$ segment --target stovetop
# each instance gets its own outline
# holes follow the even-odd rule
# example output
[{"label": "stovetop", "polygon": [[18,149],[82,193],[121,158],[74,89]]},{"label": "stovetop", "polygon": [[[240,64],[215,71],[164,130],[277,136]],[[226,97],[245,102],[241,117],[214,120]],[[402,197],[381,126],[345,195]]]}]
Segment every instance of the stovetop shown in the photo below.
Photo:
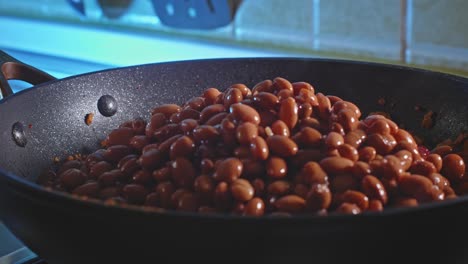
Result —
[{"label": "stovetop", "polygon": [[[243,48],[226,45],[222,45],[190,41],[173,38],[152,36],[147,34],[139,33],[113,31],[97,28],[65,24],[0,16],[0,23],[2,27],[2,36],[0,40],[0,48],[20,60],[47,72],[59,79],[78,74],[101,70],[109,68],[156,62],[207,58],[228,57],[250,57],[301,56],[297,54],[289,54],[277,52]],[[0,264],[46,264],[38,256],[24,245],[0,222]],[[15,91],[26,89],[31,86],[22,82],[12,81],[11,85]]]}]

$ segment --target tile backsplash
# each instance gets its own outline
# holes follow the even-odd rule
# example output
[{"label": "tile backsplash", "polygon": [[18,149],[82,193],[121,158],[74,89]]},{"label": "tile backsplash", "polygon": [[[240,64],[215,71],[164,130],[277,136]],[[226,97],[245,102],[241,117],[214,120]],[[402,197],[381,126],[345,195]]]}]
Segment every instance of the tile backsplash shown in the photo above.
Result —
[{"label": "tile backsplash", "polygon": [[[465,32],[468,27],[468,2],[463,0],[300,0],[293,1],[275,0],[215,0],[240,3],[230,24],[217,29],[208,30],[178,29],[163,25],[155,13],[152,0],[134,0],[124,15],[116,19],[106,17],[101,10],[97,0],[25,0],[21,1],[0,1],[0,15],[30,17],[102,26],[123,27],[130,29],[146,30],[156,37],[161,33],[215,40],[249,46],[253,45],[268,48],[294,51],[311,55],[382,61],[390,63],[405,64],[454,72],[468,75],[468,36]],[[86,7],[83,15],[70,7],[70,1],[81,2]],[[202,0],[183,0],[188,5]]]}]

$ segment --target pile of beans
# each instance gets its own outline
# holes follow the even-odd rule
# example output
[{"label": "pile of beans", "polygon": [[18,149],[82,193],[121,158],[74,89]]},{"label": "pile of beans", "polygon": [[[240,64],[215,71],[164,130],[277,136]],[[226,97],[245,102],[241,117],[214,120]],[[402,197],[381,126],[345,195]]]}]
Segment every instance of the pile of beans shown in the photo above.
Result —
[{"label": "pile of beans", "polygon": [[311,84],[304,82],[291,83],[286,79],[278,77],[273,80],[265,80],[250,88],[243,84],[234,84],[222,92],[215,88],[206,89],[200,96],[189,100],[182,105],[172,104],[157,105],[153,110],[150,120],[136,119],[124,123],[110,133],[103,143],[103,148],[85,156],[62,163],[58,169],[41,178],[41,183],[53,189],[92,199],[99,199],[107,202],[129,204],[173,210],[206,213],[223,213],[249,216],[340,213],[357,214],[366,211],[381,211],[385,208],[416,206],[423,203],[456,198],[455,186],[465,183],[466,169],[465,162],[460,156],[440,147],[430,151],[421,152],[412,135],[383,115],[372,115],[362,118],[360,109],[353,103],[334,96],[317,93]]}]

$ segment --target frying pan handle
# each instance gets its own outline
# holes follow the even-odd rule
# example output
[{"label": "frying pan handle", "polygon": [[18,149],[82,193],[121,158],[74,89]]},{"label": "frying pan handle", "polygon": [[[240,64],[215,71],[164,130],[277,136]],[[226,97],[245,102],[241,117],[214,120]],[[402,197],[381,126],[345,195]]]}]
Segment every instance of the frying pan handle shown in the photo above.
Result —
[{"label": "frying pan handle", "polygon": [[32,66],[26,64],[14,58],[5,52],[0,50],[0,93],[4,98],[14,93],[9,84],[8,81],[13,79],[25,81],[31,84],[35,85],[56,79],[56,78]]}]

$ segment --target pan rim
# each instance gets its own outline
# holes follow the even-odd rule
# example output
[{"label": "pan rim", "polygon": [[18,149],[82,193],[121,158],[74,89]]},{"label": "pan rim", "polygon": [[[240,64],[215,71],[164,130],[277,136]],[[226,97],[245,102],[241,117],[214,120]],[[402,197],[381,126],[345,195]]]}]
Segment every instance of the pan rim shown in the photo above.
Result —
[{"label": "pan rim", "polygon": [[[119,213],[131,212],[141,214],[154,214],[166,217],[175,217],[206,220],[237,221],[266,221],[294,223],[296,221],[303,221],[331,223],[338,221],[344,221],[364,219],[379,219],[404,215],[411,215],[429,210],[434,210],[454,206],[468,202],[468,196],[463,196],[453,199],[422,204],[411,208],[388,208],[381,212],[366,212],[357,215],[331,214],[326,216],[310,215],[295,215],[291,217],[257,217],[217,214],[207,214],[180,212],[173,210],[166,210],[162,212],[133,205],[108,205],[101,201],[92,199],[84,200],[73,195],[56,191],[48,190],[42,186],[34,182],[25,179],[1,168],[0,169],[0,182],[7,183],[8,187],[14,187],[19,190],[24,194],[33,198],[41,198],[52,202],[58,199],[72,206],[81,207],[80,211],[92,207],[105,211],[115,210]],[[226,57],[224,58],[217,58],[171,61],[116,67],[84,73],[46,82],[21,91],[0,100],[0,105],[17,96],[53,83],[60,82],[81,77],[107,72],[138,68],[139,67],[148,67],[194,63],[226,62],[273,61],[295,61],[345,64],[350,65],[363,65],[405,71],[411,71],[448,79],[468,85],[468,77],[404,65],[376,62],[329,58],[291,57],[250,57],[232,58]]]}]

